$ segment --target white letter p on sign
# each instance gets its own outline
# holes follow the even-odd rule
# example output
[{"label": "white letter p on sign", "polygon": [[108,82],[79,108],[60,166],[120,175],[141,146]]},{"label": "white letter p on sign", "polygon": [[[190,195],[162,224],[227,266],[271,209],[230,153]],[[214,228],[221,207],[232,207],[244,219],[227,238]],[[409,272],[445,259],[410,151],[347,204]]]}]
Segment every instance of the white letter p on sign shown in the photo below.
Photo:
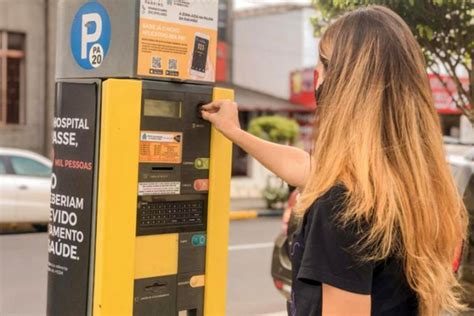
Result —
[{"label": "white letter p on sign", "polygon": [[[90,13],[82,15],[82,29],[81,52],[81,59],[87,59],[87,44],[97,41],[100,38],[102,30],[102,21],[100,15],[97,13]],[[95,25],[95,31],[89,34],[88,32],[89,28],[88,27],[92,21]]]}]

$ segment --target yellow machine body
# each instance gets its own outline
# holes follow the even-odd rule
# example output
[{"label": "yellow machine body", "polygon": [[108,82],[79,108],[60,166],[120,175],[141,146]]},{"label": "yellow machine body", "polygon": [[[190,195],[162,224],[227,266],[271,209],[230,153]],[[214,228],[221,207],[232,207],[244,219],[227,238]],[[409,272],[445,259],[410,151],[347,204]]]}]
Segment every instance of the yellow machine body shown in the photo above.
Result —
[{"label": "yellow machine body", "polygon": [[[140,123],[143,95],[143,82],[138,80],[110,79],[103,82],[102,90],[100,150],[97,203],[97,230],[96,234],[93,303],[93,315],[98,316],[109,316],[141,314],[133,309],[139,299],[152,300],[160,300],[159,296],[174,295],[173,300],[178,300],[179,293],[168,293],[159,289],[150,291],[149,297],[137,297],[134,280],[177,275],[179,257],[180,241],[179,232],[137,236],[137,204],[139,169],[140,133]],[[231,144],[218,130],[211,126],[210,140],[208,200],[207,205],[207,220],[205,248],[205,270],[203,274],[189,275],[182,283],[188,282],[190,288],[203,288],[203,306],[184,310],[171,306],[157,315],[200,315],[225,315],[228,231],[229,219]],[[212,95],[213,99],[233,99],[233,91],[225,89],[213,88]],[[183,138],[183,146],[187,145]]]}]

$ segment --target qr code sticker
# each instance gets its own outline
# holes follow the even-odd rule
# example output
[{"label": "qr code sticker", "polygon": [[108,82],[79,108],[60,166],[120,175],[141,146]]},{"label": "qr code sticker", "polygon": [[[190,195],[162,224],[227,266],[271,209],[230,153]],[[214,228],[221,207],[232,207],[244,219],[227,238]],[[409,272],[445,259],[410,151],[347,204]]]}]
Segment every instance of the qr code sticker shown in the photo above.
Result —
[{"label": "qr code sticker", "polygon": [[161,57],[155,57],[157,56],[153,57],[152,58],[152,68],[155,69],[161,69],[162,67],[162,61]]},{"label": "qr code sticker", "polygon": [[168,69],[171,70],[177,70],[177,60],[175,59],[169,59],[168,62]]}]

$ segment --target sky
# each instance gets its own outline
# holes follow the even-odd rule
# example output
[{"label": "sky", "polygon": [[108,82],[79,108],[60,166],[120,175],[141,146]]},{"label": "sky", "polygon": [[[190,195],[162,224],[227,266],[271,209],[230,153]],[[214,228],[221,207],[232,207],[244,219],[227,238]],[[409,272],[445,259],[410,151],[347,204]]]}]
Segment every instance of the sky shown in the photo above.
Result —
[{"label": "sky", "polygon": [[260,6],[265,5],[283,3],[295,3],[310,4],[312,0],[234,0],[234,9],[238,10],[243,9]]}]

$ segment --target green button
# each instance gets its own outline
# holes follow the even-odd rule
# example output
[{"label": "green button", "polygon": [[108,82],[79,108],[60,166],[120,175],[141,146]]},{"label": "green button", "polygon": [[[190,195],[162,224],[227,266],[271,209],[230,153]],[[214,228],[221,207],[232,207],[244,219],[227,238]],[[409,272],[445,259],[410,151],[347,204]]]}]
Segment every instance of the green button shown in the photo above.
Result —
[{"label": "green button", "polygon": [[195,159],[194,165],[196,169],[209,169],[209,158],[199,158]]},{"label": "green button", "polygon": [[197,234],[192,236],[192,245],[195,246],[205,246],[206,242],[206,236],[203,234]]}]

